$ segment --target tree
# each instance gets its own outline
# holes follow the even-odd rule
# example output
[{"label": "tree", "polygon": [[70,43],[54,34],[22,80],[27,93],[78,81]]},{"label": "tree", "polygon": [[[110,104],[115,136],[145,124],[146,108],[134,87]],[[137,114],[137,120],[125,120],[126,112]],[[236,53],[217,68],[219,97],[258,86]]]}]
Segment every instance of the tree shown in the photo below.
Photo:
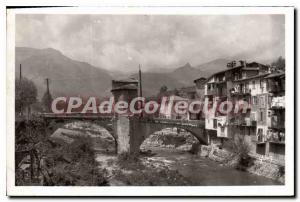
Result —
[{"label": "tree", "polygon": [[30,105],[36,102],[37,100],[37,89],[34,83],[26,78],[23,77],[22,79],[16,79],[15,84],[15,108],[16,112],[23,114],[23,110],[26,108],[30,109]]},{"label": "tree", "polygon": [[275,67],[276,70],[280,70],[285,71],[285,60],[281,55],[277,60],[271,63],[271,65]]},{"label": "tree", "polygon": [[179,96],[180,94],[179,90],[176,88],[174,90],[174,94],[175,96]]},{"label": "tree", "polygon": [[167,92],[168,88],[166,85],[164,85],[160,88],[160,92],[158,93],[163,94],[166,92]]}]

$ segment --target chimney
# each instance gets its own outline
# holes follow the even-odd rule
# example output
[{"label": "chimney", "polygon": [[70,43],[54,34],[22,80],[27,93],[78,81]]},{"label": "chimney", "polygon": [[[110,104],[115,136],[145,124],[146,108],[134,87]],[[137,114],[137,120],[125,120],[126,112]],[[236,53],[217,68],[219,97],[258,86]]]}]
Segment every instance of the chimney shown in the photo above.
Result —
[{"label": "chimney", "polygon": [[227,63],[227,68],[232,68],[236,66],[236,61],[232,61],[232,62]]},{"label": "chimney", "polygon": [[246,67],[246,61],[241,60],[239,61],[241,66],[244,67]]}]

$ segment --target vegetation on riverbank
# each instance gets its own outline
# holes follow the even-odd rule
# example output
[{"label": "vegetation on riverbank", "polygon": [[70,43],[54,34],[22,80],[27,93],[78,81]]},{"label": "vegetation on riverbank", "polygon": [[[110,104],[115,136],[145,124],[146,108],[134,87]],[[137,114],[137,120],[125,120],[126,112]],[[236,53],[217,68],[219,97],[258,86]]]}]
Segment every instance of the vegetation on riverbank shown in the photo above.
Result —
[{"label": "vegetation on riverbank", "polygon": [[245,141],[244,137],[240,136],[238,136],[234,139],[231,139],[226,141],[224,145],[224,148],[232,154],[225,160],[230,161],[236,161],[234,162],[236,169],[244,171],[248,170],[246,169],[253,165],[253,163],[254,159],[249,155],[250,151],[250,145]]},{"label": "vegetation on riverbank", "polygon": [[16,132],[16,151],[21,151],[16,153],[16,185],[19,186],[34,185],[57,186],[100,186],[107,185],[107,180],[105,177],[105,169],[98,169],[98,164],[95,160],[94,150],[92,148],[92,140],[88,137],[77,137],[73,139],[72,143],[59,143],[54,141],[48,136],[47,136],[41,121],[35,120],[37,121],[24,122],[19,126]]},{"label": "vegetation on riverbank", "polygon": [[73,143],[66,145],[55,147],[48,150],[44,165],[47,173],[44,177],[44,185],[66,186],[70,185],[77,186],[102,186],[107,185],[107,181],[105,177],[105,170],[100,170],[96,161],[94,157],[94,151],[92,150],[92,146],[91,139],[87,138],[79,138],[81,137],[75,139]]},{"label": "vegetation on riverbank", "polygon": [[242,136],[231,140],[227,140],[222,146],[221,148],[215,145],[206,146],[202,145],[200,149],[199,156],[206,157],[214,161],[218,162],[222,165],[234,168],[238,170],[245,171],[257,175],[266,177],[277,181],[284,184],[285,173],[284,169],[284,165],[278,164],[278,162],[274,162],[271,157],[263,156],[256,156],[251,154],[249,145]]}]

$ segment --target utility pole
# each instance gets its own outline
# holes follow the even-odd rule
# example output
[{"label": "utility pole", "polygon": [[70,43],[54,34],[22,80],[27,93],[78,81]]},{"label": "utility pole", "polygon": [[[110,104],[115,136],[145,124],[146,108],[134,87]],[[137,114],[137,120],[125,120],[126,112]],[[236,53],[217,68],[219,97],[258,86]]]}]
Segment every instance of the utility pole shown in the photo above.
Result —
[{"label": "utility pole", "polygon": [[47,91],[46,91],[49,96],[50,91],[49,93],[49,78],[46,78]]},{"label": "utility pole", "polygon": [[142,81],[141,70],[141,66],[139,63],[139,97],[142,97]]},{"label": "utility pole", "polygon": [[23,93],[22,89],[23,91],[22,86],[22,82],[21,84],[22,78],[22,66],[20,63],[19,69],[20,73],[19,71],[20,75],[20,79],[19,77],[20,81],[19,80],[20,84],[20,93],[21,97],[20,102],[20,115],[23,116]]},{"label": "utility pole", "polygon": [[20,72],[20,82],[22,78],[22,66],[21,63],[19,68]]},{"label": "utility pole", "polygon": [[[138,92],[140,98],[141,96],[142,98],[142,81],[141,70],[141,66],[139,63],[139,94]],[[142,107],[143,103],[144,102],[140,101],[140,106],[142,110],[143,107],[143,105]],[[143,112],[139,115],[142,117],[143,117]]]},{"label": "utility pole", "polygon": [[50,98],[51,100],[50,96],[49,83],[49,78],[46,78],[46,84],[47,88],[46,86],[46,92],[47,100],[46,101],[48,112],[51,112],[51,103],[49,102],[51,102]]}]

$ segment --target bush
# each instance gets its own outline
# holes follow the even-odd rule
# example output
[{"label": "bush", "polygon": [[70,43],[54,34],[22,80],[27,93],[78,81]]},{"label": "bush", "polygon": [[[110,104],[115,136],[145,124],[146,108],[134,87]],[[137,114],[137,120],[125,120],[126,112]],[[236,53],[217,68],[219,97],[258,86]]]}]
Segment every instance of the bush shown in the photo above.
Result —
[{"label": "bush", "polygon": [[249,157],[250,147],[250,146],[245,140],[243,136],[237,136],[236,138],[232,139],[229,140],[224,143],[224,149],[225,149],[232,153],[231,159],[237,159],[237,163],[236,168],[240,170],[245,170],[252,165],[253,165],[253,159],[250,155]]},{"label": "bush", "polygon": [[45,185],[56,186],[103,186],[109,184],[105,177],[106,175],[106,170],[100,170],[97,163],[94,158],[94,151],[91,149],[92,143],[90,138],[83,138],[79,137],[81,138],[76,138],[74,142],[69,145],[65,145],[61,147],[55,148],[50,149],[46,159],[46,165],[49,175],[50,180],[46,180]]}]

